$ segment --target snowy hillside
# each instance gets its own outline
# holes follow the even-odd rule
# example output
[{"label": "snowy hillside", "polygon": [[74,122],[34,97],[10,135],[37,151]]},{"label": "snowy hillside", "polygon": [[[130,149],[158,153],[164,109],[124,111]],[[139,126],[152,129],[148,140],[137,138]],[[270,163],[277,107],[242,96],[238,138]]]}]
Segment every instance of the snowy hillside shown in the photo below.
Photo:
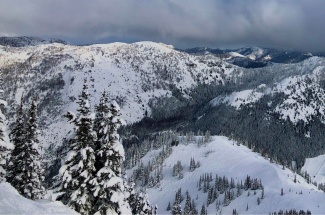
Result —
[{"label": "snowy hillside", "polygon": [[321,155],[313,158],[307,158],[305,164],[302,168],[303,173],[304,172],[306,172],[310,175],[313,182],[321,183],[325,183],[325,155]]},{"label": "snowy hillside", "polygon": [[6,183],[0,183],[0,214],[49,214],[47,215],[54,214],[52,215],[58,214],[62,214],[66,215],[71,214],[79,214],[74,211],[61,203],[57,201],[53,202],[50,200],[43,200],[33,201],[25,198],[18,194],[18,193],[10,184]]},{"label": "snowy hillside", "polygon": [[122,108],[123,117],[129,124],[141,120],[147,113],[150,117],[152,107],[159,98],[168,98],[176,95],[188,99],[190,91],[199,84],[212,84],[216,85],[223,84],[241,74],[241,70],[236,67],[223,62],[218,58],[211,56],[193,56],[176,50],[172,47],[161,43],[145,42],[140,42],[132,44],[118,43],[83,46],[74,46],[58,43],[19,47],[10,47],[0,46],[0,66],[4,74],[5,91],[6,99],[10,107],[9,120],[13,120],[10,116],[14,115],[15,108],[23,96],[25,102],[37,95],[39,99],[40,117],[42,128],[43,142],[47,146],[62,140],[70,129],[62,115],[70,110],[75,111],[76,107],[75,101],[81,90],[83,80],[87,78],[91,95],[92,108],[98,103],[100,95],[104,90],[108,91],[110,98],[116,100]]},{"label": "snowy hillside", "polygon": [[[261,198],[262,190],[257,189],[255,195],[253,190],[241,190],[240,195],[231,201],[228,206],[224,206],[225,194],[219,194],[219,197],[207,207],[208,214],[230,214],[235,208],[239,214],[267,214],[274,211],[294,209],[299,210],[309,210],[314,214],[322,214],[325,210],[324,202],[325,196],[323,192],[318,190],[314,185],[308,184],[301,176],[297,175],[287,168],[283,169],[282,165],[272,163],[267,159],[243,146],[236,143],[223,136],[214,136],[212,142],[199,147],[195,143],[183,144],[183,143],[173,147],[171,155],[163,161],[163,178],[158,186],[147,189],[149,198],[152,204],[158,204],[159,214],[167,214],[171,212],[166,210],[169,202],[173,205],[175,198],[176,191],[180,188],[184,199],[180,204],[184,210],[186,199],[185,194],[187,190],[200,213],[203,204],[207,205],[208,191],[204,194],[204,187],[200,191],[198,185],[201,176],[207,174],[211,174],[213,179],[210,183],[210,187],[214,186],[214,179],[216,174],[220,177],[233,178],[236,182],[243,183],[248,175],[253,178],[261,179],[264,189],[264,198]],[[182,178],[173,176],[173,167],[177,162],[181,163],[183,168],[182,173]],[[144,164],[156,157],[160,150],[150,152],[142,159]],[[201,165],[193,170],[195,171],[190,171],[190,162],[192,158]],[[235,197],[238,191],[234,188]],[[261,200],[258,206],[258,197]],[[280,194],[283,187],[283,195]],[[219,210],[216,210],[219,202]]]},{"label": "snowy hillside", "polygon": [[[313,57],[297,65],[296,70],[301,66],[301,75],[293,75],[276,82],[268,84],[261,84],[255,88],[232,93],[228,95],[219,96],[211,101],[211,104],[215,106],[221,103],[224,103],[239,109],[244,105],[249,105],[258,101],[266,95],[270,95],[269,104],[275,104],[275,108],[269,111],[271,112],[279,114],[279,118],[283,120],[288,120],[295,124],[302,122],[307,124],[313,121],[313,117],[318,116],[324,123],[325,115],[325,94],[323,86],[321,86],[325,76],[325,63],[323,58]],[[274,95],[280,95],[282,99],[274,99]],[[306,73],[306,68],[310,68],[309,72]]]},{"label": "snowy hillside", "polygon": [[[234,83],[241,87],[248,83],[239,80],[249,71],[224,62],[219,58],[209,54],[196,56],[175,50],[173,47],[161,43],[145,42],[140,42],[131,44],[121,43],[101,44],[86,46],[73,46],[60,43],[49,43],[18,47],[0,46],[0,68],[4,74],[6,100],[11,108],[8,113],[8,118],[12,123],[15,110],[22,96],[26,104],[36,94],[39,98],[39,103],[42,141],[46,149],[51,144],[59,145],[71,128],[62,116],[68,111],[75,111],[76,107],[75,101],[81,90],[83,79],[88,78],[90,92],[92,96],[91,101],[92,108],[98,103],[101,93],[106,89],[109,93],[109,97],[116,100],[122,109],[123,118],[130,124],[139,121],[146,116],[151,116],[153,107],[168,105],[159,99],[170,100],[170,105],[176,106],[170,110],[188,106],[186,99],[190,100],[193,92],[198,93],[196,87],[204,85],[215,86],[225,86],[229,83]],[[312,92],[318,92],[316,97],[306,97],[307,103],[302,105],[300,97],[303,93],[292,94],[302,89],[291,90],[286,101],[282,101],[273,111],[280,114],[284,120],[288,117],[294,122],[298,120],[310,120],[310,117],[323,112],[321,106],[324,98],[318,97],[322,92],[318,85],[320,81],[324,79],[324,62],[322,58],[313,57],[301,63],[293,65],[278,65],[266,67],[264,75],[279,70],[279,75],[282,76],[275,85],[261,82],[257,88],[246,88],[241,91],[234,91],[228,97],[224,95],[213,101],[229,104],[238,108],[243,104],[252,104],[267,94],[288,92],[285,87],[295,89],[295,83],[282,80],[289,77],[286,71],[294,71],[301,70],[302,74],[313,74],[311,78],[315,84],[306,88],[313,88]],[[242,58],[252,52],[241,50],[231,54]],[[256,48],[253,50],[256,55],[266,51],[261,49]],[[298,103],[292,106],[290,102],[294,98],[298,98]],[[203,94],[199,98],[209,98],[209,95]],[[310,100],[320,100],[315,102],[308,103]],[[295,79],[304,78],[299,76]],[[282,86],[284,82],[288,84]]]},{"label": "snowy hillside", "polygon": [[[221,103],[225,103],[231,106],[236,107],[236,109],[241,109],[239,108],[243,105],[248,105],[257,101],[264,95],[263,93],[258,91],[254,89],[255,90],[246,90],[238,92],[234,92],[232,93],[228,96],[221,96],[216,98],[211,101],[211,104],[215,106]],[[257,88],[265,88],[265,85],[263,85],[259,87]]]}]

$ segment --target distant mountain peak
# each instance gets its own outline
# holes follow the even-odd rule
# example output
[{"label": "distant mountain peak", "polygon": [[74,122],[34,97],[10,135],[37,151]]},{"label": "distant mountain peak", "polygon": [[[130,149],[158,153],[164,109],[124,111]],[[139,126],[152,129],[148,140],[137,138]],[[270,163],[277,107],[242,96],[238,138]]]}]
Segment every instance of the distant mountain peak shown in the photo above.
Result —
[{"label": "distant mountain peak", "polygon": [[50,38],[52,39],[46,40],[38,37],[30,36],[20,36],[18,37],[0,37],[0,45],[4,46],[17,47],[34,46],[38,45],[43,44],[55,43],[68,44],[67,42],[60,39]]}]

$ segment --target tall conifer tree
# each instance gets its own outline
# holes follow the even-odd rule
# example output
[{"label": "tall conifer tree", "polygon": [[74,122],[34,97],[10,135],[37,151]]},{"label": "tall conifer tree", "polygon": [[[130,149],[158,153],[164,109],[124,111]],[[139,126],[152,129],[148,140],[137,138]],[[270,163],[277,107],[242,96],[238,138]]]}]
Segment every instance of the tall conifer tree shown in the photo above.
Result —
[{"label": "tall conifer tree", "polygon": [[8,171],[7,178],[8,182],[12,184],[12,186],[16,188],[19,193],[25,197],[33,200],[42,198],[45,192],[45,189],[42,184],[44,179],[43,173],[44,173],[41,162],[42,162],[41,149],[39,144],[37,126],[37,110],[36,99],[33,99],[28,114],[26,126],[24,122],[23,110],[23,106],[22,101],[18,108],[16,118],[16,123],[10,134],[10,138],[15,147],[11,154],[10,161],[8,165]]},{"label": "tall conifer tree", "polygon": [[120,109],[116,102],[112,102],[109,106],[108,101],[108,96],[106,92],[104,92],[97,108],[97,110],[94,129],[98,137],[96,151],[96,169],[97,173],[95,179],[91,181],[93,188],[93,194],[96,199],[93,209],[93,213],[106,214],[130,214],[131,212],[129,204],[127,201],[128,196],[126,193],[126,189],[121,168],[125,158],[123,145],[119,142],[119,136],[117,132],[118,128],[124,123],[120,116]]},{"label": "tall conifer tree", "polygon": [[6,105],[7,105],[2,96],[3,95],[2,84],[2,74],[0,70],[0,182],[5,181],[6,173],[6,159],[9,152],[13,149],[13,145],[10,143],[9,138],[7,132],[7,125],[6,118],[2,110],[5,110]]},{"label": "tall conifer tree", "polygon": [[22,177],[24,173],[24,167],[25,163],[23,158],[25,155],[26,150],[25,139],[25,133],[23,111],[23,103],[21,99],[21,102],[17,110],[15,123],[13,129],[11,130],[10,137],[11,142],[14,144],[14,149],[13,149],[9,160],[7,176],[7,180],[12,186],[16,188],[16,189],[19,193],[23,193],[23,188],[21,185],[22,181]]},{"label": "tall conifer tree", "polygon": [[24,186],[23,195],[28,198],[33,199],[38,199],[42,198],[45,192],[45,189],[42,184],[44,180],[44,170],[42,167],[42,163],[41,149],[40,144],[38,139],[37,120],[37,110],[36,99],[33,99],[29,110],[27,122],[25,132],[25,145],[26,149],[25,153],[23,157],[25,170],[22,176],[23,180],[21,185]]},{"label": "tall conifer tree", "polygon": [[93,121],[90,110],[90,95],[88,91],[87,81],[85,79],[82,92],[77,103],[79,104],[78,112],[79,114],[78,118],[72,121],[75,125],[75,137],[69,141],[69,151],[65,159],[65,164],[61,167],[60,172],[62,176],[62,183],[60,189],[64,193],[61,197],[61,201],[69,206],[81,214],[90,214],[94,201],[89,181],[93,179],[95,172],[95,156],[94,147],[96,136],[93,131]]}]

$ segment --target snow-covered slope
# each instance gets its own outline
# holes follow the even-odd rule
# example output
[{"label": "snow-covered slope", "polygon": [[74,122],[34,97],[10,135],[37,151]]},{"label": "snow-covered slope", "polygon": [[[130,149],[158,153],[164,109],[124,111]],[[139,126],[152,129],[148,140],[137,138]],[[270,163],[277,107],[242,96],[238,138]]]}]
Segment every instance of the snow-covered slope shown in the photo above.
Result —
[{"label": "snow-covered slope", "polygon": [[[325,210],[324,202],[325,196],[323,192],[318,190],[314,185],[308,183],[300,176],[296,174],[296,183],[294,182],[295,174],[287,168],[283,169],[282,166],[271,162],[258,154],[253,152],[244,146],[236,143],[223,136],[215,136],[213,141],[204,146],[198,147],[195,143],[186,145],[182,144],[173,147],[171,155],[163,161],[163,179],[158,187],[150,188],[147,190],[151,203],[158,205],[159,214],[167,214],[171,212],[165,210],[169,202],[174,203],[176,191],[181,188],[183,196],[187,190],[194,201],[200,213],[202,204],[207,204],[207,195],[202,190],[198,191],[198,182],[202,174],[211,173],[213,177],[217,174],[222,177],[234,178],[236,181],[243,182],[248,175],[254,178],[261,179],[265,193],[259,206],[257,202],[257,197],[261,198],[261,190],[257,190],[256,196],[252,191],[244,191],[240,196],[236,198],[227,206],[222,206],[224,198],[224,194],[219,195],[218,199],[221,203],[220,210],[216,210],[216,201],[209,205],[207,209],[209,214],[226,214],[231,214],[233,209],[236,209],[239,214],[267,214],[271,212],[290,209],[305,210],[309,209],[314,214],[323,214]],[[173,167],[179,160],[183,166],[183,178],[172,177]],[[159,154],[159,150],[148,152],[148,154],[143,158],[144,164]],[[196,168],[193,172],[189,171],[190,159],[193,158],[200,163],[200,167]],[[181,204],[184,209],[185,199]],[[282,187],[284,195],[280,196]],[[214,184],[213,180],[210,184]]]},{"label": "snow-covered slope", "polygon": [[247,57],[252,60],[256,60],[261,58],[261,57],[265,55],[266,51],[267,53],[268,51],[269,50],[258,47],[254,47],[254,46],[252,47],[245,47],[237,50],[235,50],[239,53]]},{"label": "snow-covered slope", "polygon": [[321,183],[325,183],[325,155],[321,155],[313,158],[307,158],[305,163],[303,167],[302,168],[302,172],[306,172],[311,176],[311,180],[314,182]]},{"label": "snow-covered slope", "polygon": [[[245,90],[238,92],[234,92],[232,93],[228,96],[221,96],[216,98],[211,101],[211,104],[215,106],[221,103],[225,103],[231,106],[236,107],[236,109],[241,109],[239,108],[243,105],[248,105],[257,101],[263,96],[265,95],[264,93],[257,91],[259,90],[253,89],[255,90]],[[256,89],[265,88],[265,85],[262,85]]]},{"label": "snow-covered slope", "polygon": [[277,90],[284,93],[285,97],[283,102],[276,107],[275,112],[279,113],[281,118],[285,120],[288,119],[295,124],[300,121],[303,121],[304,123],[308,123],[312,121],[312,117],[319,116],[324,123],[325,115],[325,91],[316,83],[311,81],[308,83],[304,80],[299,77],[293,77],[285,80],[280,84]]},{"label": "snow-covered slope", "polygon": [[10,47],[0,46],[0,67],[3,71],[4,75],[6,99],[10,107],[9,118],[14,114],[15,108],[23,96],[25,101],[36,95],[39,99],[39,105],[41,113],[40,117],[43,139],[46,145],[60,142],[71,128],[62,116],[68,110],[76,111],[77,105],[75,101],[78,97],[84,78],[88,79],[90,93],[92,96],[91,100],[93,109],[104,90],[108,91],[110,98],[116,100],[122,108],[122,116],[129,124],[141,120],[147,112],[150,116],[151,107],[159,97],[171,97],[175,91],[180,92],[180,96],[188,99],[190,90],[201,83],[212,84],[224,84],[233,77],[242,74],[240,69],[223,62],[218,58],[211,56],[193,56],[176,50],[172,47],[161,43],[143,42],[130,44],[122,43],[102,44],[86,46],[74,46],[57,43],[18,47]]},{"label": "snow-covered slope", "polygon": [[[238,109],[243,105],[249,105],[258,101],[266,95],[270,95],[269,99],[269,104],[274,103],[274,108],[270,112],[278,114],[280,119],[285,120],[290,120],[293,124],[297,124],[298,122],[302,122],[306,124],[311,123],[316,116],[323,122],[325,122],[325,95],[324,86],[321,86],[324,80],[325,74],[325,63],[324,58],[313,57],[301,63],[291,67],[290,69],[294,69],[302,71],[300,75],[292,75],[278,81],[267,84],[261,84],[254,88],[232,93],[228,95],[219,96],[211,101],[211,104],[215,106],[221,103],[225,103]],[[276,68],[269,67],[269,71],[266,72],[275,70]],[[280,96],[280,99],[274,99],[274,96]],[[284,65],[284,73],[286,67]]]},{"label": "snow-covered slope", "polygon": [[25,198],[18,194],[17,190],[16,190],[8,183],[0,183],[0,214],[7,214],[5,215],[14,214],[40,214],[38,215],[62,214],[66,215],[71,214],[79,214],[67,207],[60,202],[57,201],[53,202],[50,200],[43,200],[33,201]]},{"label": "snow-covered slope", "polygon": [[244,58],[247,57],[243,55],[236,52],[229,52],[229,54],[231,57],[232,58],[238,57],[240,58]]}]

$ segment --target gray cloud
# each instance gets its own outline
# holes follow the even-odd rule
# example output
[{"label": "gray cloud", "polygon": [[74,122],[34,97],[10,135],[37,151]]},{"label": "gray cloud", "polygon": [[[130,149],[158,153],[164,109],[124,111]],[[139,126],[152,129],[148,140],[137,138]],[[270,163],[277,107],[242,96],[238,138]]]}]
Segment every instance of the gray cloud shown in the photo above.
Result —
[{"label": "gray cloud", "polygon": [[265,47],[290,48],[307,51],[325,51],[325,30],[324,26],[325,15],[324,11],[325,5],[325,0],[207,0],[203,1],[193,0],[159,0],[155,1],[135,0],[122,1],[118,0],[24,0],[0,0],[0,36],[16,36],[25,35],[45,37],[54,37],[66,39],[73,43],[87,43],[100,42],[152,40],[153,41],[169,43],[181,48],[197,46],[224,47],[234,47],[246,45],[253,45]]}]

